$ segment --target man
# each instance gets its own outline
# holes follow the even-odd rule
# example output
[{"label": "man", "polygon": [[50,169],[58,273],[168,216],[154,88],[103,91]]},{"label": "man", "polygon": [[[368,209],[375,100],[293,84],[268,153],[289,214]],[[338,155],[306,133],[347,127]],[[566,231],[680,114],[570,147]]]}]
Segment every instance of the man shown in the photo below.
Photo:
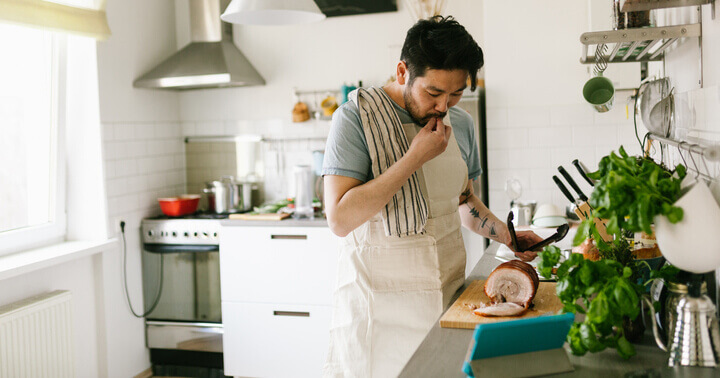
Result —
[{"label": "man", "polygon": [[[472,118],[464,111],[455,107],[468,83],[475,89],[477,72],[483,64],[482,50],[465,29],[451,17],[436,17],[418,22],[408,31],[396,69],[396,80],[382,88],[359,89],[351,94],[351,99],[336,111],[327,144],[323,169],[326,213],[331,231],[342,237],[337,287],[335,294],[328,360],[323,375],[337,377],[392,377],[397,375],[464,281],[465,255],[460,224],[492,240],[512,245],[507,227],[474,195],[472,182],[481,174]],[[532,232],[519,232],[518,237],[522,247],[542,240]],[[533,260],[535,252],[515,253],[522,260]]]}]

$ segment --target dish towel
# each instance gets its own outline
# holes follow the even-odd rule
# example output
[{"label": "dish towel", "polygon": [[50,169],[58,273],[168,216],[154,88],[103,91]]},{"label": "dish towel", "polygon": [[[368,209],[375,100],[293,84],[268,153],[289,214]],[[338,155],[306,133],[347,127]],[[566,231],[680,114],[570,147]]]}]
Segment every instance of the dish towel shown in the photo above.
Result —
[{"label": "dish towel", "polygon": [[[360,88],[352,92],[348,96],[358,107],[361,121],[371,158],[373,177],[378,177],[405,154],[410,146],[401,122],[388,95],[381,88],[371,87],[366,89]],[[421,191],[417,171],[408,179],[381,212],[386,235],[400,237],[424,233],[428,215],[428,209],[426,201]]]}]

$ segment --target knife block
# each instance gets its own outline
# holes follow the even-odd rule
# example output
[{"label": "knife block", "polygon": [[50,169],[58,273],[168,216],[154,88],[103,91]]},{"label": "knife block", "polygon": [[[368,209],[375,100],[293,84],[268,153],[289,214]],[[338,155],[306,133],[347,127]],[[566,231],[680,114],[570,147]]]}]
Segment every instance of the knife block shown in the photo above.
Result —
[{"label": "knife block", "polygon": [[[595,218],[593,220],[595,226],[602,238],[605,242],[609,242],[613,240],[613,236],[607,233],[606,224],[607,220]],[[584,202],[576,206],[575,212],[581,220],[589,219],[591,212],[591,208],[587,202]]]}]

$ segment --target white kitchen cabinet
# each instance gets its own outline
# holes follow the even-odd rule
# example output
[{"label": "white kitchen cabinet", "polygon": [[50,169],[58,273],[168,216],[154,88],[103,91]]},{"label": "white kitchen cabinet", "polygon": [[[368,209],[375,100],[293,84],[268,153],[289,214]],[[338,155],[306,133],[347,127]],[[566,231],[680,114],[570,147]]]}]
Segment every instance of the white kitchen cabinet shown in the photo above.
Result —
[{"label": "white kitchen cabinet", "polygon": [[222,312],[224,331],[223,342],[225,375],[247,377],[319,377],[327,354],[332,298],[337,267],[338,240],[327,227],[293,227],[229,226],[223,225],[220,235],[220,260]]},{"label": "white kitchen cabinet", "polygon": [[273,304],[230,302],[222,302],[224,333],[223,343],[224,349],[224,374],[247,377],[321,377],[328,347],[331,307],[290,304]]}]

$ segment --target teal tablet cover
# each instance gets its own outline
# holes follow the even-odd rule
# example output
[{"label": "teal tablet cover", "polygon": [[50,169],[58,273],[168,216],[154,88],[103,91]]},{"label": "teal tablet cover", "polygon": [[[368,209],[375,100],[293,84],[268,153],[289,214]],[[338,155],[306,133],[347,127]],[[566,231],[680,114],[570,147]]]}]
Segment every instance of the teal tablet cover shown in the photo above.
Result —
[{"label": "teal tablet cover", "polygon": [[[572,312],[559,315],[542,316],[495,323],[478,324],[473,335],[473,346],[468,356],[468,360],[473,360],[553,349],[562,348],[575,316]],[[462,370],[470,377],[474,377],[470,364],[466,360]]]}]

